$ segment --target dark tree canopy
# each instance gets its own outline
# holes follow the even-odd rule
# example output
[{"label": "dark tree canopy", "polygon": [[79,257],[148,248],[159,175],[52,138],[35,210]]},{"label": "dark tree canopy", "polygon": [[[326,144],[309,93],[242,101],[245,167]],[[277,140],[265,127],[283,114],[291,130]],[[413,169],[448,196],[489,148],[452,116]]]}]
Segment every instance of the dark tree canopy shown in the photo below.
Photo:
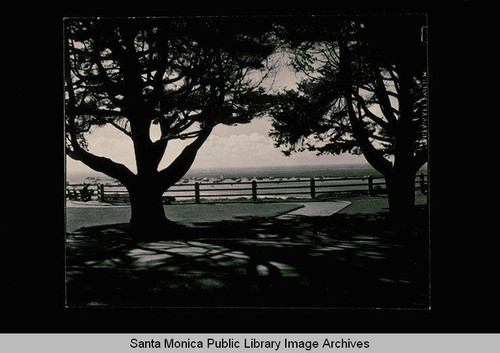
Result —
[{"label": "dark tree canopy", "polygon": [[[328,32],[323,25],[316,36],[312,29],[307,30],[307,41],[298,41],[295,28],[291,40],[292,64],[294,69],[305,74],[305,78],[299,83],[297,90],[289,90],[277,96],[275,108],[272,112],[274,129],[271,134],[274,138],[277,146],[286,146],[285,154],[306,149],[323,153],[339,154],[345,152],[361,154],[360,140],[368,141],[379,150],[384,157],[394,156],[394,134],[400,118],[400,109],[399,105],[401,94],[399,75],[402,63],[400,57],[404,54],[408,60],[406,64],[412,65],[410,73],[412,76],[406,93],[412,105],[410,112],[415,143],[415,152],[422,156],[415,162],[419,169],[427,155],[426,149],[427,117],[425,113],[426,101],[426,63],[422,44],[408,39],[404,46],[391,36],[389,29],[379,27],[379,23],[369,25],[364,22],[346,22],[344,30],[337,22],[333,32]],[[340,47],[344,45],[344,73],[341,69]],[[366,131],[357,140],[355,130]],[[354,110],[352,115],[349,114],[349,106]],[[399,29],[392,26],[392,32]]]},{"label": "dark tree canopy", "polygon": [[[189,169],[199,149],[217,124],[245,123],[262,114],[267,108],[267,99],[258,84],[256,72],[265,68],[266,60],[275,50],[276,38],[270,30],[271,24],[264,21],[255,22],[225,18],[166,19],[69,19],[65,21],[66,150],[69,156],[118,180],[126,186],[130,193],[133,211],[136,203],[133,194],[147,194],[146,188],[152,188],[158,196],[180,179]],[[134,148],[137,170],[136,175],[126,167],[103,156],[97,156],[88,151],[85,135],[94,126],[111,125],[132,139]],[[158,167],[170,140],[187,139],[189,143],[178,157],[166,168],[158,171]],[[158,125],[161,132],[160,138],[154,141],[149,137],[152,124]]]},{"label": "dark tree canopy", "polygon": [[[134,141],[138,171],[160,161],[170,140],[192,138],[194,147],[200,144],[216,124],[231,124],[248,122],[265,108],[260,97],[263,90],[250,82],[249,71],[261,69],[265,58],[273,52],[273,44],[270,38],[254,36],[251,29],[246,31],[228,21],[218,20],[192,21],[152,20],[100,20],[90,21],[72,20],[66,22],[66,81],[67,151],[70,156],[92,164],[92,157],[85,151],[86,143],[83,135],[93,126],[111,125],[127,135]],[[151,141],[149,136],[150,124],[159,124],[162,137],[157,141]],[[126,173],[113,174],[119,180],[126,183]],[[137,153],[142,148],[145,153]]]},{"label": "dark tree canopy", "polygon": [[[126,186],[131,198],[133,220],[138,218],[143,223],[155,213],[160,221],[164,218],[160,195],[181,178],[190,168],[198,151],[217,124],[247,123],[253,118],[269,112],[274,119],[272,135],[278,146],[286,146],[285,153],[307,149],[322,153],[362,153],[371,165],[385,176],[391,196],[406,190],[405,207],[414,202],[410,193],[415,173],[427,160],[427,142],[426,57],[425,44],[420,41],[421,28],[425,23],[424,16],[306,17],[246,17],[111,19],[65,19],[65,59],[66,149],[69,156],[118,180]],[[92,127],[110,125],[130,137],[133,143],[137,169],[136,173],[104,156],[96,156],[88,150],[85,137]],[[259,84],[256,72],[270,72],[265,61],[278,51],[290,52],[294,69],[305,77],[295,90],[289,90],[270,98]],[[189,143],[171,164],[162,170],[157,170],[170,141],[176,139],[186,139]],[[152,125],[158,125],[161,136],[153,141],[150,134]],[[157,204],[156,212],[146,205]]]},{"label": "dark tree canopy", "polygon": [[307,149],[319,153],[339,154],[345,152],[362,154],[373,167],[386,177],[391,201],[394,206],[399,203],[390,195],[401,194],[403,188],[407,196],[406,205],[414,201],[412,180],[418,170],[427,160],[427,106],[426,45],[421,40],[421,31],[426,19],[421,16],[374,16],[370,17],[322,19],[307,27],[296,25],[284,28],[283,35],[288,38],[288,48],[294,69],[303,73],[304,78],[295,90],[289,90],[276,97],[276,103],[272,109],[273,129],[271,133],[276,145],[285,147],[284,153],[299,152]]}]

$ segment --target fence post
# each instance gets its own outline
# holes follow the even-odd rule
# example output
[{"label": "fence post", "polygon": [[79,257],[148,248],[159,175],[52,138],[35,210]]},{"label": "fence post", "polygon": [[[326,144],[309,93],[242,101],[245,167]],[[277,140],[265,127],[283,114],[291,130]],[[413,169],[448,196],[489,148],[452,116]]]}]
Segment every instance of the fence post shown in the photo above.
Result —
[{"label": "fence post", "polygon": [[374,194],[373,189],[373,176],[369,176],[368,179],[368,193],[371,197]]},{"label": "fence post", "polygon": [[257,184],[256,180],[252,180],[252,199],[253,201],[257,201]]},{"label": "fence post", "polygon": [[200,186],[199,182],[197,182],[193,185],[195,185],[195,199],[196,203],[200,203],[200,189],[199,184]]},{"label": "fence post", "polygon": [[99,184],[98,194],[98,198],[100,202],[104,202],[104,184]]},{"label": "fence post", "polygon": [[315,180],[312,176],[312,178],[310,178],[310,190],[311,198],[314,199],[315,199]]},{"label": "fence post", "polygon": [[421,173],[420,176],[420,190],[422,194],[426,194],[425,180],[425,176],[424,173]]}]

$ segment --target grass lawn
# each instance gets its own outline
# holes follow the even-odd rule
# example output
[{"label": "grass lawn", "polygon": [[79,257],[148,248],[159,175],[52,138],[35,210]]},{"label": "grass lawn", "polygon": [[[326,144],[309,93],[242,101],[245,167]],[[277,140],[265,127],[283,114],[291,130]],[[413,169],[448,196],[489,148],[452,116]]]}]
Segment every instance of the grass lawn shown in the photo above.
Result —
[{"label": "grass lawn", "polygon": [[[223,204],[208,203],[204,204],[190,204],[164,205],[165,214],[169,220],[183,224],[193,226],[199,224],[217,223],[223,221],[234,221],[251,218],[262,218],[275,217],[279,215],[296,209],[303,206],[299,204],[283,203],[239,203]],[[129,206],[113,207],[105,207],[90,207],[68,208],[66,212],[66,227],[68,232],[74,232],[83,227],[87,227],[125,223],[130,220],[131,212]]]},{"label": "grass lawn", "polygon": [[[72,307],[99,306],[140,307],[261,307],[428,308],[428,221],[425,197],[418,197],[414,226],[403,229],[394,229],[387,216],[387,199],[382,196],[355,196],[341,199],[350,201],[351,205],[328,217],[297,216],[290,218],[264,217],[270,213],[254,216],[233,209],[234,205],[192,205],[213,207],[213,215],[204,219],[195,207],[181,216],[185,219],[196,220],[196,225],[186,223],[165,240],[151,241],[138,241],[127,236],[127,224],[103,225],[83,229],[77,234],[67,234],[67,304]],[[276,215],[286,211],[286,204],[275,203],[265,207],[276,207]],[[226,212],[233,212],[235,217],[227,217]]]}]

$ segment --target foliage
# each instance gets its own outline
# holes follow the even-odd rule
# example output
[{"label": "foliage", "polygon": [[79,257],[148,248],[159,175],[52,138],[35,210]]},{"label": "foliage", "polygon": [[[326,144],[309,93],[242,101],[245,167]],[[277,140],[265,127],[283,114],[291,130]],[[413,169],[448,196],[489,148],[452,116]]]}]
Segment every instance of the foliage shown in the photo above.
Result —
[{"label": "foliage", "polygon": [[[375,159],[369,157],[377,155],[376,161],[395,159],[397,142],[405,139],[410,142],[417,170],[427,159],[427,136],[425,50],[419,39],[419,21],[403,19],[388,19],[378,20],[361,18],[353,20],[337,21],[332,24],[319,22],[316,27],[303,28],[299,31],[295,26],[287,31],[283,29],[282,34],[288,40],[293,69],[302,72],[304,78],[295,90],[290,90],[278,95],[271,113],[273,120],[272,136],[276,146],[283,146],[285,155],[306,150],[314,151],[319,154],[330,153],[335,155],[346,152],[357,154],[363,153],[378,170],[383,163],[372,163]],[[301,33],[304,40],[297,40],[297,33]],[[384,175],[388,174],[388,168],[384,167]],[[397,34],[399,29],[401,38]]]},{"label": "foliage", "polygon": [[[254,79],[265,67],[266,60],[274,51],[277,40],[264,22],[258,27],[223,18],[191,19],[70,19],[65,21],[65,77],[66,89],[65,102],[67,151],[70,156],[83,161],[92,167],[96,166],[88,151],[85,136],[95,127],[111,125],[132,139],[136,148],[136,157],[139,149],[157,162],[162,158],[169,139],[199,139],[194,147],[198,148],[216,124],[229,124],[246,123],[265,112],[268,102],[264,91]],[[161,135],[158,141],[150,141],[149,130],[154,123],[160,127]]]}]

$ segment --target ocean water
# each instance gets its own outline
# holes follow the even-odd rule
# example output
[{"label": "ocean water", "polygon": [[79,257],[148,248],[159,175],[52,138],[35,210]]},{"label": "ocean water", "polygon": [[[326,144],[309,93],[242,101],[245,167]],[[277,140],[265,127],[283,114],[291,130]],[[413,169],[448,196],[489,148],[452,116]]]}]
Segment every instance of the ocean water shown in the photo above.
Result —
[{"label": "ocean water", "polygon": [[272,167],[272,166],[245,168],[223,168],[199,169],[190,171],[186,174],[185,178],[196,177],[220,178],[221,174],[225,178],[270,178],[287,178],[296,177],[300,178],[339,177],[360,177],[358,176],[381,175],[374,168],[367,164],[352,164],[348,165],[331,165],[309,166],[280,166]]},{"label": "ocean water", "polygon": [[[372,166],[364,164],[353,164],[349,165],[311,166],[240,168],[226,168],[194,169],[189,171],[176,185],[171,187],[164,195],[174,197],[178,200],[184,200],[195,199],[195,184],[199,183],[200,197],[209,199],[222,198],[231,199],[252,197],[252,180],[257,181],[257,193],[259,198],[271,197],[269,198],[311,197],[311,178],[315,178],[316,195],[334,192],[355,191],[368,191],[368,177],[373,176],[375,187],[384,188],[384,179]],[[67,173],[67,184],[72,185],[85,183],[109,185],[104,189],[106,194],[121,194],[126,193],[126,189],[111,178],[100,173]],[[425,168],[420,171],[426,172]]]},{"label": "ocean water", "polygon": [[[214,168],[192,169],[187,172],[183,179],[201,179],[205,178],[212,179],[239,179],[276,178],[296,178],[343,177],[381,176],[374,168],[367,164],[345,164],[343,165],[298,166],[278,166],[274,167],[270,166],[260,167],[234,168]],[[68,184],[94,183],[117,183],[113,179],[99,172],[91,171],[89,172],[68,172],[66,176],[66,180]]]}]

